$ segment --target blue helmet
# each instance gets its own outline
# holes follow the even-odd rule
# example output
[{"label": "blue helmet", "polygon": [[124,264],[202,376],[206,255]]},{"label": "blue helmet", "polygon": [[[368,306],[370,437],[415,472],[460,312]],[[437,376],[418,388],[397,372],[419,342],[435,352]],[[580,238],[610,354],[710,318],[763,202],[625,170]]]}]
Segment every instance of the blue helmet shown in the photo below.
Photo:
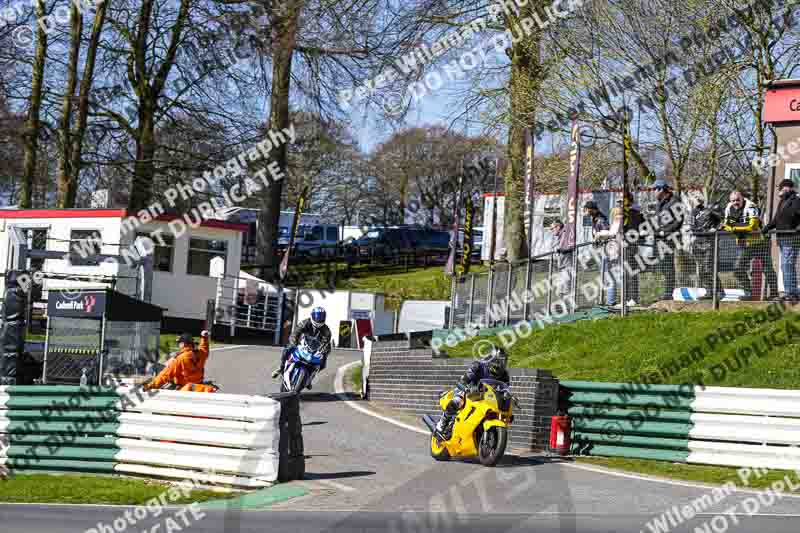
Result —
[{"label": "blue helmet", "polygon": [[311,312],[311,318],[312,326],[318,328],[325,324],[326,318],[326,312],[324,308],[320,307],[315,307]]},{"label": "blue helmet", "polygon": [[657,179],[653,184],[653,188],[657,190],[660,190],[665,189],[670,190],[671,188],[667,182],[665,180],[661,179]]}]

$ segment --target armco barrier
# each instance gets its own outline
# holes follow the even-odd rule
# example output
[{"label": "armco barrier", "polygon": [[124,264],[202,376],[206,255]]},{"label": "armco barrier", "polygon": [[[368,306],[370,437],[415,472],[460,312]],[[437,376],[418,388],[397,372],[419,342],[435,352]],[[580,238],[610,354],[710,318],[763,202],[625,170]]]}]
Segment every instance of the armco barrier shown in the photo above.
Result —
[{"label": "armco barrier", "polygon": [[577,381],[561,381],[561,408],[566,409],[572,420],[572,454],[579,455],[616,456],[712,465],[758,467],[778,469],[800,469],[800,409],[800,391],[792,390],[678,386],[674,385],[641,385]]},{"label": "armco barrier", "polygon": [[[195,478],[206,482],[241,487],[262,487],[279,480],[294,479],[301,470],[289,449],[289,440],[302,448],[302,437],[299,433],[299,404],[296,396],[284,395],[276,399],[266,397],[157,390],[150,393],[127,387],[97,391],[74,386],[0,386],[0,440],[8,444],[0,449],[0,465],[12,470],[53,470],[133,474],[178,479]],[[286,432],[287,444],[281,449],[282,428]],[[290,425],[295,433],[290,437],[288,430]]]},{"label": "armco barrier", "polygon": [[[419,415],[440,413],[441,409],[438,403],[439,392],[453,387],[472,361],[468,359],[454,359],[434,358],[431,349],[409,349],[407,340],[404,348],[399,341],[389,343],[373,342],[369,347],[368,368],[361,374],[369,379],[368,399],[384,403],[393,408]],[[547,370],[535,369],[510,369],[512,391],[521,401],[521,409],[515,409],[515,419],[511,429],[511,446],[524,449],[542,449],[547,445],[549,438],[550,417],[555,414],[558,392],[558,383]]]}]

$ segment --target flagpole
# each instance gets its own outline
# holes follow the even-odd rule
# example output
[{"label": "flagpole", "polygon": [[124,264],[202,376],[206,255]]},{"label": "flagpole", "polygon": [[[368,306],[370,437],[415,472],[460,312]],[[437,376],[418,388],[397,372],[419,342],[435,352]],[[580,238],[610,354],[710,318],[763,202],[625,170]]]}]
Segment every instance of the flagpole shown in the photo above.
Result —
[{"label": "flagpole", "polygon": [[446,267],[446,273],[451,275],[451,303],[449,319],[449,329],[453,329],[454,325],[454,321],[456,300],[457,273],[456,265],[456,257],[458,245],[458,236],[460,213],[460,206],[463,187],[463,158],[460,164],[460,169],[458,191],[455,205],[454,220],[452,226],[451,248]]},{"label": "flagpole", "polygon": [[629,130],[628,115],[626,106],[624,112],[623,152],[622,171],[622,193],[623,197],[622,206],[622,224],[617,238],[620,257],[619,258],[619,265],[621,272],[620,276],[621,286],[620,290],[621,304],[621,314],[623,317],[627,315],[627,298],[626,289],[627,275],[625,265],[625,240],[623,237],[625,230],[625,226],[629,224],[630,210],[628,177],[629,167],[629,163],[628,159],[631,148],[631,142]]},{"label": "flagpole", "polygon": [[[528,292],[531,288],[532,264],[532,258],[534,254],[534,213],[535,205],[534,190],[533,159],[534,141],[530,128],[524,129],[524,135],[526,147],[526,162],[525,171],[526,175],[527,195],[529,208],[528,219],[528,258],[526,270],[525,287]],[[523,310],[523,320],[527,322],[529,314],[529,299],[524,297]]]}]

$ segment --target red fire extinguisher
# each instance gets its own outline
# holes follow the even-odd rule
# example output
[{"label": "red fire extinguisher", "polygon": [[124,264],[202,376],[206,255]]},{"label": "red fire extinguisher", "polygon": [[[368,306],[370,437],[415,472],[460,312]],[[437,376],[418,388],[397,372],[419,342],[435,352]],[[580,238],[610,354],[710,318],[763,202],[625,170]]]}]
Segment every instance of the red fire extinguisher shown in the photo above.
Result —
[{"label": "red fire extinguisher", "polygon": [[752,262],[751,271],[751,283],[752,293],[751,298],[753,301],[762,300],[763,268],[763,261],[759,258],[754,258]]},{"label": "red fire extinguisher", "polygon": [[571,421],[568,415],[557,415],[552,417],[551,422],[549,447],[551,451],[559,455],[568,455],[570,450],[571,440],[570,434],[571,432]]}]

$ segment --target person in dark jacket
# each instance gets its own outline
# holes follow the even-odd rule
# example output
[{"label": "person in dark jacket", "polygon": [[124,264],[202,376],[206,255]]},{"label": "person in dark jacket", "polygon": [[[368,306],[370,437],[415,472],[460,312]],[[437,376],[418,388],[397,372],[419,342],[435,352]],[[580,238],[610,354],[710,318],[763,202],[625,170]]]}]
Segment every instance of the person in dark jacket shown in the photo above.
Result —
[{"label": "person in dark jacket", "polygon": [[[697,268],[699,287],[706,289],[706,295],[703,299],[711,298],[713,291],[713,238],[709,233],[717,232],[722,221],[721,214],[712,206],[705,206],[704,199],[700,197],[690,215],[690,225],[693,237],[691,248],[692,255]],[[717,287],[721,288],[719,277],[717,277]]]},{"label": "person in dark jacket", "polygon": [[326,319],[326,310],[321,307],[317,307],[312,310],[310,318],[303,320],[297,324],[288,341],[288,345],[284,349],[281,358],[281,365],[272,373],[272,377],[276,378],[283,373],[290,351],[299,344],[303,336],[317,338],[320,344],[319,350],[322,355],[322,361],[320,367],[320,371],[325,369],[328,356],[332,347],[332,334],[329,328],[325,323]]},{"label": "person in dark jacket", "polygon": [[596,202],[591,200],[584,204],[584,211],[586,215],[591,217],[592,225],[592,238],[597,246],[602,246],[603,250],[603,258],[600,266],[607,294],[606,301],[606,305],[612,306],[615,302],[615,296],[616,282],[613,276],[611,260],[609,256],[613,255],[613,244],[609,246],[607,235],[610,229],[608,218],[605,214],[601,212]]},{"label": "person in dark jacket", "polygon": [[463,408],[468,389],[476,387],[482,379],[493,379],[510,385],[510,378],[506,366],[506,355],[499,349],[495,347],[489,355],[479,360],[474,361],[460,379],[453,396],[436,426],[435,431],[446,440],[450,438],[456,414]]},{"label": "person in dark jacket", "polygon": [[0,385],[17,385],[17,364],[24,351],[25,311],[27,301],[26,292],[19,282],[20,278],[28,274],[22,271],[8,271],[6,278],[6,290],[3,305],[3,321],[0,336],[2,340],[2,354],[0,354]]},{"label": "person in dark jacket", "polygon": [[[667,247],[669,251],[664,253],[659,265],[659,269],[664,273],[664,291],[661,300],[672,300],[676,281],[674,259],[674,249],[675,243],[680,237],[680,233],[684,222],[683,211],[680,199],[674,194],[672,189],[664,179],[659,179],[654,182],[653,186],[656,191],[658,203],[656,209],[654,228],[654,236],[657,241],[670,241]],[[660,257],[662,252],[658,251]]]},{"label": "person in dark jacket", "polygon": [[557,288],[556,293],[559,298],[564,298],[570,294],[573,281],[573,269],[574,249],[562,249],[562,243],[563,235],[566,230],[564,224],[561,220],[556,220],[550,226],[553,236],[553,250],[556,254],[557,282]]},{"label": "person in dark jacket", "polygon": [[762,229],[760,208],[750,200],[745,198],[740,191],[732,191],[730,197],[730,202],[725,210],[723,230],[736,234],[737,256],[735,266],[735,276],[741,289],[756,299],[761,295],[752,295],[752,284],[749,276],[752,260],[757,258],[762,260],[764,270],[770,290],[770,298],[777,298],[778,294],[777,276],[773,267],[768,241],[759,233]]},{"label": "person in dark jacket", "polygon": [[[771,222],[764,227],[763,232],[767,233],[772,230],[796,232],[800,226],[800,198],[795,191],[793,180],[783,179],[779,185],[781,198]],[[778,233],[777,239],[781,255],[781,267],[784,286],[784,297],[791,300],[800,300],[800,292],[797,287],[796,266],[797,253],[800,246],[797,234]]]}]

